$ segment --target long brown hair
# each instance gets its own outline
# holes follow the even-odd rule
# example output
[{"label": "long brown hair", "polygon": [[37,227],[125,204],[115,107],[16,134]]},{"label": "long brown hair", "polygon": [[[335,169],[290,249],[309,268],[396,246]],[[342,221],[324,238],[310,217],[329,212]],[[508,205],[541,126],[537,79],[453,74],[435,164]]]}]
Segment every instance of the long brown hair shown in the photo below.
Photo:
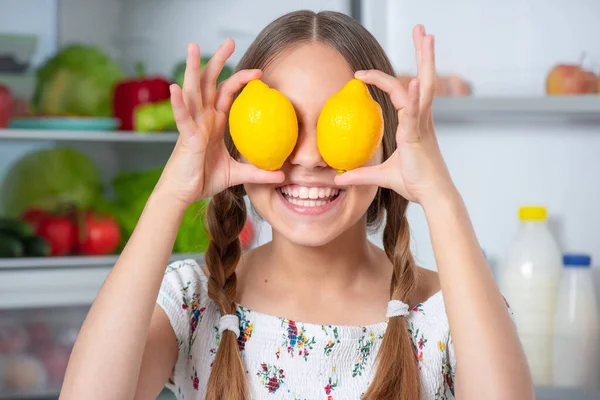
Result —
[{"label": "long brown hair", "polygon": [[[264,69],[282,52],[302,43],[321,42],[329,45],[342,55],[353,70],[377,69],[394,76],[394,70],[384,51],[374,37],[359,23],[347,15],[329,11],[316,13],[311,11],[296,11],[276,19],[261,32],[238,64],[237,69]],[[236,275],[235,270],[241,255],[239,236],[245,222],[247,212],[243,197],[245,192],[241,186],[226,190],[212,198],[207,211],[207,223],[211,241],[206,252],[205,259],[210,274],[209,285],[209,295],[218,306],[222,315],[235,314]],[[380,227],[386,215],[383,236],[384,251],[394,267],[390,288],[390,298],[408,303],[416,287],[417,272],[414,260],[410,251],[410,238],[406,212],[408,202],[398,194],[388,189],[380,189],[367,212],[368,227]],[[377,368],[375,376],[363,400],[397,399],[410,400],[419,399],[420,387],[416,359],[413,346],[403,317],[392,317],[389,321],[377,358]],[[240,400],[248,398],[245,370],[235,335],[232,331],[224,331],[212,367],[207,389],[207,400]],[[382,107],[385,123],[385,131],[383,141],[383,154],[384,160],[392,154],[396,147],[395,134],[398,122],[397,113],[388,95],[371,85],[370,90],[373,97]],[[235,158],[240,157],[227,131],[225,137],[230,154]]]}]

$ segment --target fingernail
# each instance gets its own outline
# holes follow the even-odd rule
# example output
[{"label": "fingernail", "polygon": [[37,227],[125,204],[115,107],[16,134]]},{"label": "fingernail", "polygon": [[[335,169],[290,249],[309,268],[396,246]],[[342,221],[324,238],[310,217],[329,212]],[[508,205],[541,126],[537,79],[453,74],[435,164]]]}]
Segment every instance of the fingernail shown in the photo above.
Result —
[{"label": "fingernail", "polygon": [[360,78],[364,77],[368,74],[366,73],[368,72],[361,70],[355,72],[355,77]]},{"label": "fingernail", "polygon": [[424,36],[426,33],[426,31],[424,25],[421,25],[421,30]]}]

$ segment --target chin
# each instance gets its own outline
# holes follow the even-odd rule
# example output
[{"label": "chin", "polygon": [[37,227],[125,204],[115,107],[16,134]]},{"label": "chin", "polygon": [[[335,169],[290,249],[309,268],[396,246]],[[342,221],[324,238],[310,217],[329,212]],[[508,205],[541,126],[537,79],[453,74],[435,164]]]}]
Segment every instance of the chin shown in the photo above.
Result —
[{"label": "chin", "polygon": [[338,238],[359,222],[363,218],[377,191],[377,187],[339,187],[318,183],[300,183],[292,182],[277,187],[262,185],[248,185],[246,191],[255,209],[271,226],[276,234],[299,246],[316,247],[324,246]]}]

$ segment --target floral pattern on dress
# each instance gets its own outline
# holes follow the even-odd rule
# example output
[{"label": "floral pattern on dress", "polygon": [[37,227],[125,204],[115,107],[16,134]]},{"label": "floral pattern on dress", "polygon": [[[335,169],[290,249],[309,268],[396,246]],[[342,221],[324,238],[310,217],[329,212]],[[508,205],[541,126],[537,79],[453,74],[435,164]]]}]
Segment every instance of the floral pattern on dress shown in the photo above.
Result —
[{"label": "floral pattern on dress", "polygon": [[332,327],[332,325],[322,325],[322,329],[326,335],[332,337],[327,342],[324,347],[324,356],[330,356],[336,344],[340,343],[338,327]]},{"label": "floral pattern on dress", "polygon": [[196,338],[195,334],[198,326],[202,319],[202,315],[205,310],[205,307],[200,307],[199,300],[199,294],[196,290],[190,293],[191,282],[188,282],[187,285],[182,288],[182,309],[187,312],[189,321],[189,339],[188,354],[190,354],[194,342]]},{"label": "floral pattern on dress", "polygon": [[275,393],[285,382],[285,372],[277,366],[270,364],[262,363],[257,375],[260,379],[260,384],[266,388],[270,393]]},{"label": "floral pattern on dress", "polygon": [[412,311],[420,313],[425,314],[423,308],[423,304],[421,303],[419,303],[414,306],[416,307],[413,307]]},{"label": "floral pattern on dress", "polygon": [[424,334],[420,332],[420,328],[415,328],[413,321],[412,323],[411,321],[407,329],[411,337],[417,361],[419,362],[419,367],[420,369],[420,364],[424,359],[423,350],[428,341]]},{"label": "floral pattern on dress", "polygon": [[238,344],[240,352],[244,351],[247,342],[250,338],[254,329],[254,325],[248,318],[248,311],[245,307],[238,306],[236,313],[240,321],[240,325],[239,327],[240,331],[240,335],[238,338]]},{"label": "floral pattern on dress", "polygon": [[334,398],[332,394],[339,384],[339,379],[336,373],[336,366],[332,367],[332,374],[333,375],[328,378],[328,382],[324,387],[325,394],[327,395],[327,400],[334,400]]},{"label": "floral pattern on dress", "polygon": [[280,319],[282,326],[287,330],[283,335],[282,347],[286,348],[288,353],[292,358],[296,355],[302,357],[306,361],[316,342],[314,335],[310,339],[306,337],[305,330],[301,325],[300,330],[294,320]]},{"label": "floral pattern on dress", "polygon": [[199,380],[197,372],[198,371],[194,368],[196,367],[192,367],[192,373],[193,373],[191,377],[193,388],[197,391],[199,387]]},{"label": "floral pattern on dress", "polygon": [[[455,374],[451,364],[448,350],[448,346],[443,346],[443,349],[440,345],[439,350],[443,352],[442,361],[442,375],[445,388],[449,390],[454,398],[454,384]],[[447,341],[450,345],[452,342],[452,338],[449,334]]]},{"label": "floral pattern on dress", "polygon": [[364,327],[362,328],[364,335],[359,338],[358,342],[358,346],[359,360],[354,366],[352,373],[352,377],[361,376],[365,370],[371,356],[372,351],[375,344],[375,340],[381,340],[383,337],[383,335],[376,335],[371,331],[367,332],[367,329]]}]

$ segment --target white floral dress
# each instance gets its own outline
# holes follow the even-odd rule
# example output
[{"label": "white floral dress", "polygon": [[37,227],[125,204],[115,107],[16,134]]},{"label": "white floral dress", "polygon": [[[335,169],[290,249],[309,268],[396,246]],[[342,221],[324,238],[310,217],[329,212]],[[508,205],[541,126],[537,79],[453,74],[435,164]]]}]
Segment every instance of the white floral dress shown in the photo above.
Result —
[{"label": "white floral dress", "polygon": [[[359,399],[367,389],[374,375],[374,362],[387,326],[387,322],[364,326],[341,326],[309,324],[259,313],[238,305],[237,312],[240,322],[240,333],[238,344],[245,364],[252,399],[330,400],[335,399]],[[174,380],[166,386],[181,400],[203,399],[214,355],[219,344],[218,325],[220,315],[216,305],[207,295],[207,277],[194,260],[177,261],[168,266],[162,283],[157,302],[165,311],[176,334],[179,351],[174,373]],[[454,378],[456,362],[442,295],[438,293],[414,307],[406,321],[419,365],[423,399],[454,399]]]}]

